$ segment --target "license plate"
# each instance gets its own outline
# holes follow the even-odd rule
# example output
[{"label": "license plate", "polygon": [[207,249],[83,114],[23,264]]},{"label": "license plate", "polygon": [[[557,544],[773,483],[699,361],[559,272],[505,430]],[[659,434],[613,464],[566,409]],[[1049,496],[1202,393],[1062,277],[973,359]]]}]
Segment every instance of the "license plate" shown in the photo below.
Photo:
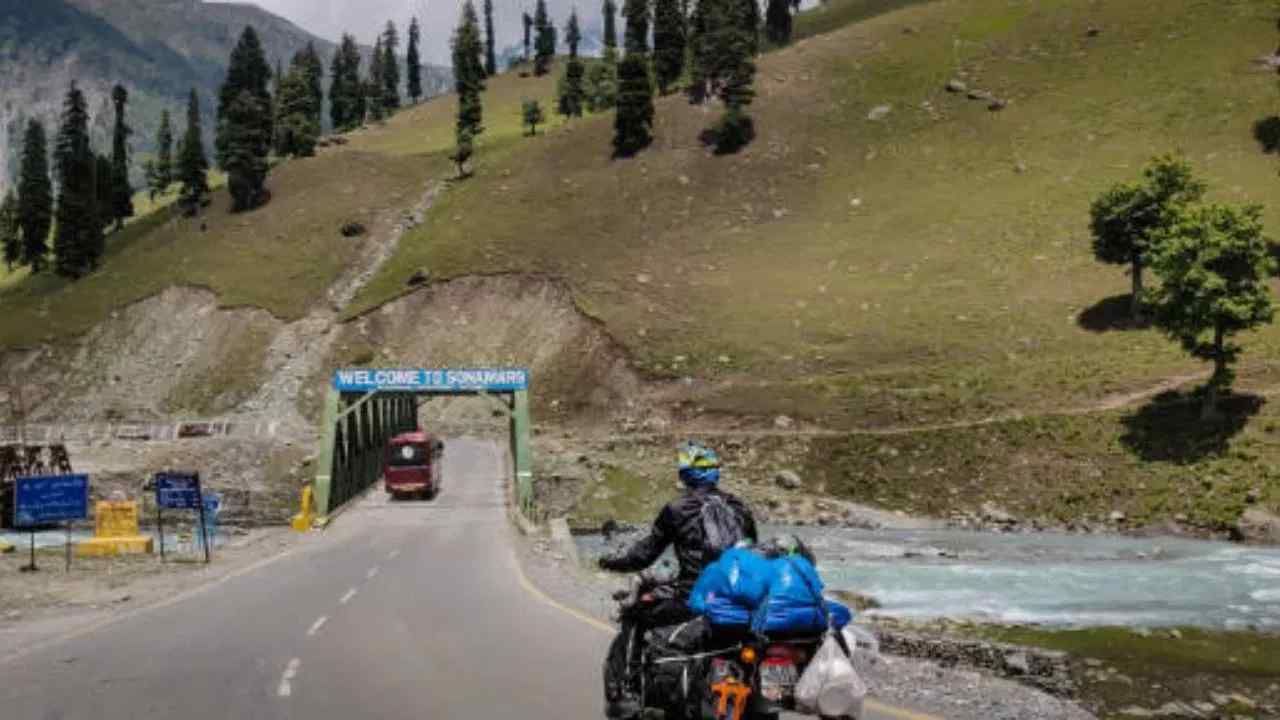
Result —
[{"label": "license plate", "polygon": [[796,666],[790,662],[766,662],[761,666],[760,677],[760,692],[765,699],[776,702],[782,700],[790,695],[798,680],[798,672]]}]

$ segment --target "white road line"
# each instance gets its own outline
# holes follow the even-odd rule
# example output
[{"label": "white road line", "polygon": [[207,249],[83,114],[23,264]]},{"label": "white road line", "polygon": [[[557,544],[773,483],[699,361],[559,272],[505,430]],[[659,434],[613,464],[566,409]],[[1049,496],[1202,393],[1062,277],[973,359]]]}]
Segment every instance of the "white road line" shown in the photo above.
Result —
[{"label": "white road line", "polygon": [[374,566],[367,571],[366,575],[367,579],[372,579],[378,574],[379,570],[379,566]]},{"label": "white road line", "polygon": [[283,673],[278,689],[278,697],[290,697],[292,692],[291,681],[296,677],[300,664],[300,659],[295,657],[291,659]]},{"label": "white road line", "polygon": [[341,605],[347,604],[351,599],[355,597],[358,591],[357,589],[353,587],[348,590],[342,597],[339,601]]},{"label": "white road line", "polygon": [[400,553],[399,548],[394,550],[390,551],[388,555],[388,559],[395,559]]},{"label": "white road line", "polygon": [[307,633],[308,636],[314,636],[323,626],[327,621],[327,616],[321,616],[312,624]]}]

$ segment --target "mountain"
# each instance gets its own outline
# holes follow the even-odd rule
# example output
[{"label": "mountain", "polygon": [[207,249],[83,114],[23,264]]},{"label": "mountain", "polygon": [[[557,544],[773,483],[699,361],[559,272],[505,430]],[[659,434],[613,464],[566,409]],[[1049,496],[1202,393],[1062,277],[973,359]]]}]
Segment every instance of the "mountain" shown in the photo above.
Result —
[{"label": "mountain", "polygon": [[[245,26],[253,26],[260,35],[269,60],[284,62],[311,41],[324,59],[331,55],[334,45],[255,5],[171,0],[0,0],[0,94],[0,192],[4,192],[15,173],[22,130],[30,117],[41,118],[52,132],[66,89],[73,80],[79,83],[89,99],[95,147],[107,149],[111,124],[110,89],[117,81],[130,90],[129,122],[135,132],[132,142],[136,160],[150,151],[162,109],[169,108],[179,122],[190,87],[198,88],[206,115],[212,115],[217,88],[223,79],[228,55]],[[448,84],[448,71],[442,68],[427,67],[426,84],[430,91],[442,91]]]}]

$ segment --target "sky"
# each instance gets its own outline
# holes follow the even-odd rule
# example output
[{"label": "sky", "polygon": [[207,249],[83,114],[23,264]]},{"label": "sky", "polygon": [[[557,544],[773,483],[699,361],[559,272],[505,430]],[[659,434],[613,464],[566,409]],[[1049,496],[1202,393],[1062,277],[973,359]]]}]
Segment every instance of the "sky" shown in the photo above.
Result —
[{"label": "sky", "polygon": [[[422,54],[424,62],[449,65],[449,39],[460,15],[463,0],[245,0],[290,20],[312,33],[337,42],[344,31],[354,33],[360,43],[371,45],[388,20],[394,20],[404,43],[410,17],[417,16],[423,28]],[[534,0],[493,0],[497,48],[501,49],[522,43],[521,13],[526,10],[532,15]],[[548,8],[556,25],[563,28],[571,7],[577,5],[584,31],[599,27],[601,0],[588,0],[584,3],[576,3],[572,0],[548,0]],[[482,9],[482,0],[476,0],[477,10]]]}]

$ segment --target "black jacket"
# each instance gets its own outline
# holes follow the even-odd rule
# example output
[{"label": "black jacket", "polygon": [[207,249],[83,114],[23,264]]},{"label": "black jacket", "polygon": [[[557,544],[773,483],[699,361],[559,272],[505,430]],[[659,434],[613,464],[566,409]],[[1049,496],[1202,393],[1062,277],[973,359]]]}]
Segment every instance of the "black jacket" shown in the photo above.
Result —
[{"label": "black jacket", "polygon": [[735,496],[712,487],[700,487],[685,492],[664,507],[654,522],[649,534],[622,553],[600,559],[601,568],[617,572],[637,572],[651,566],[670,545],[674,545],[679,568],[676,585],[681,597],[687,596],[703,569],[716,558],[703,558],[702,505],[711,494],[719,495],[738,516],[746,539],[758,542],[756,523],[750,509]]}]

